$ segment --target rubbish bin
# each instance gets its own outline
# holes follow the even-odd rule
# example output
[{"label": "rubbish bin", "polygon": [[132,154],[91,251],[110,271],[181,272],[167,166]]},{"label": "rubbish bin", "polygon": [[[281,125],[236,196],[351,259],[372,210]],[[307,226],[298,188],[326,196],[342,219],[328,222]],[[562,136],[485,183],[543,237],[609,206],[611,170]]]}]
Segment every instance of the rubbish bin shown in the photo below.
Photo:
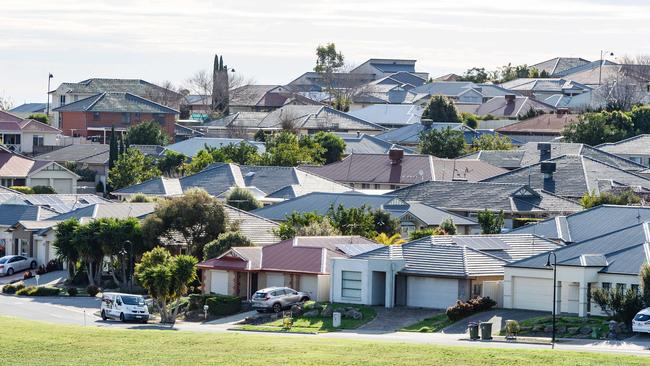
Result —
[{"label": "rubbish bin", "polygon": [[480,323],[481,335],[481,339],[484,340],[491,340],[492,338],[491,334],[492,332],[492,324],[489,322],[482,322]]},{"label": "rubbish bin", "polygon": [[479,338],[479,327],[478,323],[474,322],[469,322],[468,325],[469,335],[471,340],[478,340]]},{"label": "rubbish bin", "polygon": [[339,328],[341,325],[341,313],[339,312],[333,312],[332,317],[333,315],[332,323],[333,321],[333,327],[335,328]]}]

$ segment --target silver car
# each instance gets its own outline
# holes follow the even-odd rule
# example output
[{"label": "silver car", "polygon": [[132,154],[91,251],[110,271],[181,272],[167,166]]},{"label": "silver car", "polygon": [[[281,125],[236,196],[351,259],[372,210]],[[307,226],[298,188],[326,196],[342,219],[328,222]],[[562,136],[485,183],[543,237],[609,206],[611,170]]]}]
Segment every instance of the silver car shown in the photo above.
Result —
[{"label": "silver car", "polygon": [[269,287],[255,292],[252,299],[252,308],[260,312],[268,311],[279,312],[295,304],[310,300],[308,293],[301,292],[285,287]]},{"label": "silver car", "polygon": [[27,269],[36,269],[37,263],[34,258],[17,255],[8,255],[0,258],[0,275],[5,275],[9,276],[14,274],[16,272],[21,271]]}]

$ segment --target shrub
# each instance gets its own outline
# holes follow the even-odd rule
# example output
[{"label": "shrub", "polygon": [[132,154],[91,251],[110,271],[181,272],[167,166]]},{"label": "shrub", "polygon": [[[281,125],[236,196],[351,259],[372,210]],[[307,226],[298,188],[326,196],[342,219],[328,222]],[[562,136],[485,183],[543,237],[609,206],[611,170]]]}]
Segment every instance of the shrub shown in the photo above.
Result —
[{"label": "shrub", "polygon": [[48,186],[33,186],[32,189],[34,194],[55,194],[57,193],[52,187]]},{"label": "shrub", "polygon": [[46,272],[51,272],[53,271],[62,269],[61,263],[59,261],[55,260],[50,260],[47,264],[45,268]]},{"label": "shrub", "polygon": [[100,292],[100,288],[98,286],[94,285],[90,285],[86,287],[86,292],[90,295],[88,296],[94,297]]},{"label": "shrub", "polygon": [[459,300],[452,306],[447,309],[446,314],[449,319],[453,321],[457,321],[464,318],[477,312],[488,310],[493,307],[496,306],[496,302],[488,297],[477,297],[465,302]]},{"label": "shrub", "polygon": [[227,251],[232,247],[246,247],[253,246],[253,244],[246,236],[239,232],[226,232],[219,235],[216,240],[210,242],[204,246],[203,251],[204,260],[215,258]]},{"label": "shrub", "polygon": [[40,265],[37,269],[35,274],[42,275],[48,272],[45,266],[43,265]]},{"label": "shrub", "polygon": [[611,316],[618,321],[622,321],[629,325],[630,325],[635,314],[644,307],[643,300],[640,294],[630,288],[626,291],[617,290],[608,290],[601,288],[592,290],[592,300],[600,307],[602,311]]},{"label": "shrub", "polygon": [[60,294],[60,289],[55,287],[45,286],[28,286],[16,291],[16,295],[23,296],[56,296]]},{"label": "shrub", "polygon": [[34,275],[31,271],[25,271],[23,275],[23,279],[29,279],[35,276]]},{"label": "shrub", "polygon": [[78,291],[76,287],[68,287],[66,290],[69,296],[76,296],[78,293]]},{"label": "shrub", "polygon": [[11,186],[10,189],[17,191],[24,194],[33,194],[34,192],[32,188],[27,186]]},{"label": "shrub", "polygon": [[241,301],[238,297],[234,296],[220,295],[210,295],[206,297],[205,303],[209,306],[208,312],[212,315],[217,316],[224,316],[234,314],[241,310]]},{"label": "shrub", "polygon": [[25,286],[23,282],[17,282],[17,283],[5,285],[2,289],[2,293],[9,294],[14,294],[18,291],[24,288],[25,288]]},{"label": "shrub", "polygon": [[202,310],[204,305],[205,305],[206,296],[201,294],[191,294],[188,296],[189,300],[189,310]]}]

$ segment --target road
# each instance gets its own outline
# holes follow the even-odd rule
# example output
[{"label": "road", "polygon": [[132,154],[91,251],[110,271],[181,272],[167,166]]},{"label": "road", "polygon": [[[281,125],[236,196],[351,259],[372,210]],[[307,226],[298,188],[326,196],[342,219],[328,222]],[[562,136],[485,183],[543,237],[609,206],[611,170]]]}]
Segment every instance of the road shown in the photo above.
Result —
[{"label": "road", "polygon": [[[59,324],[132,329],[170,329],[170,327],[153,323],[147,324],[123,323],[115,321],[103,321],[95,315],[100,306],[100,300],[96,298],[79,297],[75,298],[59,297],[20,297],[5,295],[0,295],[0,315],[8,316]],[[380,333],[357,330],[310,335],[283,333],[254,333],[265,336],[309,337],[397,342],[431,344],[450,346],[467,346],[489,348],[506,348],[547,349],[551,347],[547,344],[532,343],[480,342],[471,342],[463,339],[465,335],[436,333],[385,332]],[[634,336],[626,341],[614,341],[564,340],[556,345],[556,349],[562,350],[602,352],[650,356],[650,335]],[[203,324],[199,323],[179,322],[174,326],[175,330],[203,332],[230,332],[234,323],[251,314],[245,313]]]}]

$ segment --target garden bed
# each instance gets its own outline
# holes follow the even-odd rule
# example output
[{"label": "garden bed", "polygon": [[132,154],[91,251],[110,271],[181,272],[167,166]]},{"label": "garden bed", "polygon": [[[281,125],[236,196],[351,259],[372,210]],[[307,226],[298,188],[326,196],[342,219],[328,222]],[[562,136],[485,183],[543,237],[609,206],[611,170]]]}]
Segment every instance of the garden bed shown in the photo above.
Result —
[{"label": "garden bed", "polygon": [[[588,318],[583,318],[575,316],[556,316],[556,338],[605,339],[609,332],[609,324],[610,318],[597,316],[593,316]],[[552,337],[552,316],[533,317],[519,322],[520,328],[519,336],[549,337]],[[618,339],[622,339],[632,336],[631,332],[627,327],[619,325]],[[596,329],[597,337],[593,336],[594,327]],[[505,334],[505,329],[500,332],[501,336]]]}]

